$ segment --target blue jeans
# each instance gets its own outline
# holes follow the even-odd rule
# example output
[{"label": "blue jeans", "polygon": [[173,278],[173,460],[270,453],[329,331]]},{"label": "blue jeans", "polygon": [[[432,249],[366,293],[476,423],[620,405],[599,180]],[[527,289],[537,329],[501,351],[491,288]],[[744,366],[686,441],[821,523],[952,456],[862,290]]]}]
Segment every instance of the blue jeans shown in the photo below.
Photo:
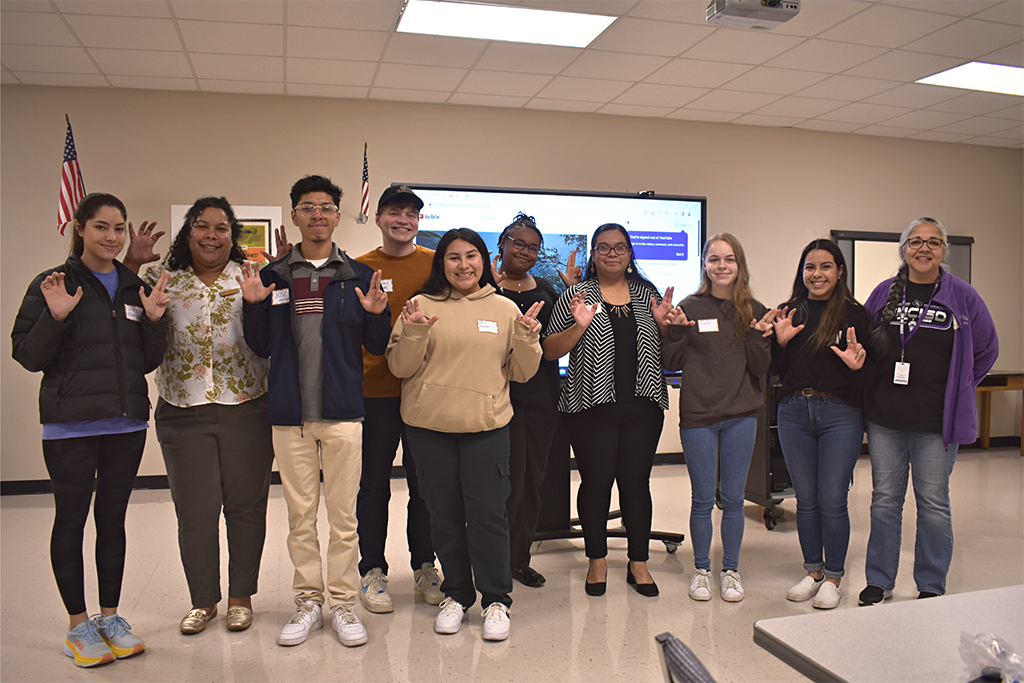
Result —
[{"label": "blue jeans", "polygon": [[743,504],[747,477],[756,435],[757,417],[742,417],[729,419],[703,427],[679,429],[691,485],[691,508],[689,525],[696,569],[710,570],[711,566],[709,554],[713,533],[711,513],[714,506],[719,462],[721,469],[721,501],[723,512],[721,527],[721,536],[723,548],[722,570],[737,570],[744,528]]},{"label": "blue jeans", "polygon": [[851,406],[836,398],[809,397],[793,394],[779,403],[777,413],[778,435],[797,498],[797,528],[806,572],[822,571],[827,578],[843,577],[850,533],[850,523],[847,503],[850,483],[863,440],[862,412],[860,408]]},{"label": "blue jeans", "polygon": [[908,482],[908,473],[912,474],[917,511],[914,575],[918,590],[944,595],[946,575],[952,558],[953,539],[949,493],[949,478],[955,462],[958,444],[944,448],[942,434],[916,433],[892,429],[868,422],[868,434],[873,484],[871,511],[871,528],[867,550],[866,571],[867,583],[888,590],[894,589],[900,556],[903,506]]}]

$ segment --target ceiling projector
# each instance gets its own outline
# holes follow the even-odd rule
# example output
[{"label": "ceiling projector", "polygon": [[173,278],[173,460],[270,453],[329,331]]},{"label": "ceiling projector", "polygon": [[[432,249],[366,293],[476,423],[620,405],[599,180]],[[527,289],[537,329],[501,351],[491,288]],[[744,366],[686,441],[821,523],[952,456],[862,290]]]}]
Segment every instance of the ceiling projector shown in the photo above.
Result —
[{"label": "ceiling projector", "polygon": [[712,0],[706,10],[706,21],[711,24],[732,28],[766,30],[770,30],[790,20],[798,14],[800,7],[800,0]]}]

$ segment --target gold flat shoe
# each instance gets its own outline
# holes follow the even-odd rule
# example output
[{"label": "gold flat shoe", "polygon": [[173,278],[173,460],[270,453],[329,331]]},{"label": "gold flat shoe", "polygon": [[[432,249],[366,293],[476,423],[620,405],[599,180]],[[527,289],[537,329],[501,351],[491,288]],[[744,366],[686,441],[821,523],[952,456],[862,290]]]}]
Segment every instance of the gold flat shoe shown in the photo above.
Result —
[{"label": "gold flat shoe", "polygon": [[184,634],[194,634],[202,632],[206,627],[208,622],[214,618],[218,613],[216,605],[210,613],[198,608],[190,610],[180,623],[180,632]]},{"label": "gold flat shoe", "polygon": [[227,615],[227,628],[231,631],[241,631],[249,628],[253,621],[253,613],[251,608],[241,605],[237,605],[229,608]]}]

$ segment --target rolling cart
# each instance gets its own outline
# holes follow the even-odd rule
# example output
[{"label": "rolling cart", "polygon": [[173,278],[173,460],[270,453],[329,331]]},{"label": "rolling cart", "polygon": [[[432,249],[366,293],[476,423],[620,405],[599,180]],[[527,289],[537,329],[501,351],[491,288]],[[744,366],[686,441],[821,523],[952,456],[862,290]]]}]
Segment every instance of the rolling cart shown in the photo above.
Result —
[{"label": "rolling cart", "polygon": [[781,446],[778,441],[777,412],[776,396],[781,384],[776,376],[770,376],[762,381],[762,392],[765,398],[764,404],[758,411],[758,423],[755,444],[745,490],[745,499],[751,502],[764,507],[764,522],[767,529],[772,531],[782,517],[782,510],[776,508],[783,500],[794,496],[791,479],[784,460]]}]

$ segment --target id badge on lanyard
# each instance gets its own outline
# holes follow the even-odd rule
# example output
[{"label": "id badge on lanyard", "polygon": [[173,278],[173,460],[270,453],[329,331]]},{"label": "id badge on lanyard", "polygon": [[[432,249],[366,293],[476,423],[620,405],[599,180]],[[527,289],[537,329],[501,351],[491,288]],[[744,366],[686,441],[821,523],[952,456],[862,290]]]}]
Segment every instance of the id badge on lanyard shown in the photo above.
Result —
[{"label": "id badge on lanyard", "polygon": [[[907,344],[920,328],[929,310],[934,293],[934,288],[928,302],[922,310],[913,329],[906,335],[905,327],[908,316],[906,300],[906,288],[904,287],[900,317],[901,356],[899,361],[895,363],[893,383],[905,386],[909,385],[910,373],[910,364],[904,361],[905,349]],[[937,281],[935,287],[937,288]]]}]

